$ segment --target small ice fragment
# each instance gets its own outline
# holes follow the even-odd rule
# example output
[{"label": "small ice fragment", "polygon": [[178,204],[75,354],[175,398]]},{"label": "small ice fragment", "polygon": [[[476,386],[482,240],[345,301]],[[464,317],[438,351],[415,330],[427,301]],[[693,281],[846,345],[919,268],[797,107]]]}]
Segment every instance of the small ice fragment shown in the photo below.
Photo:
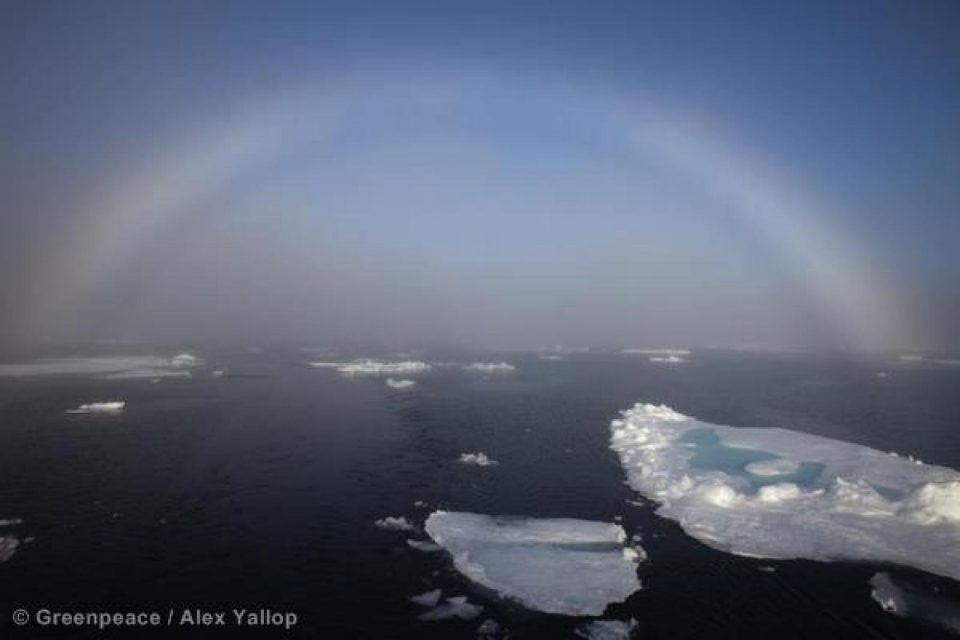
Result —
[{"label": "small ice fragment", "polygon": [[459,459],[459,462],[483,467],[487,466],[491,466],[499,464],[497,461],[490,459],[484,452],[478,452],[476,453],[462,453]]},{"label": "small ice fragment", "polygon": [[433,552],[440,551],[442,547],[432,542],[409,539],[405,542],[411,547],[419,551],[426,552]]},{"label": "small ice fragment", "polygon": [[386,379],[385,384],[389,387],[396,389],[404,389],[412,387],[416,385],[416,383],[414,380],[406,379],[396,379],[391,377]]},{"label": "small ice fragment", "polygon": [[428,608],[436,607],[442,597],[442,593],[441,589],[435,589],[410,597],[409,600],[418,605]]},{"label": "small ice fragment", "polygon": [[676,364],[681,364],[687,362],[687,360],[676,355],[670,355],[666,356],[653,356],[649,357],[649,361],[653,363]]},{"label": "small ice fragment", "polygon": [[588,640],[625,640],[629,639],[633,630],[637,624],[635,620],[630,619],[626,621],[614,620],[598,620],[578,626],[575,630],[575,634],[579,637]]},{"label": "small ice fragment", "polygon": [[776,571],[776,567],[768,565],[760,565],[756,567],[757,571],[768,573],[772,573]]},{"label": "small ice fragment", "polygon": [[482,606],[472,604],[468,602],[465,595],[447,598],[445,603],[418,616],[418,619],[422,621],[440,621],[455,618],[459,618],[465,620],[471,620],[479,616],[483,610]]},{"label": "small ice fragment", "polygon": [[182,353],[173,357],[170,362],[173,367],[182,368],[189,368],[197,366],[203,362],[197,357],[189,353]]},{"label": "small ice fragment", "polygon": [[483,638],[487,638],[495,636],[500,633],[500,626],[494,619],[488,618],[483,621],[476,629],[476,636]]},{"label": "small ice fragment", "polygon": [[123,411],[126,403],[123,401],[108,401],[106,402],[96,402],[87,404],[83,404],[74,409],[67,410],[66,413],[71,414],[111,414],[118,413]]},{"label": "small ice fragment", "polygon": [[4,562],[10,559],[16,552],[20,544],[19,540],[14,536],[0,536],[0,562]]},{"label": "small ice fragment", "polygon": [[375,526],[385,530],[404,531],[412,531],[417,528],[404,517],[400,516],[400,517],[387,516],[374,522]]}]

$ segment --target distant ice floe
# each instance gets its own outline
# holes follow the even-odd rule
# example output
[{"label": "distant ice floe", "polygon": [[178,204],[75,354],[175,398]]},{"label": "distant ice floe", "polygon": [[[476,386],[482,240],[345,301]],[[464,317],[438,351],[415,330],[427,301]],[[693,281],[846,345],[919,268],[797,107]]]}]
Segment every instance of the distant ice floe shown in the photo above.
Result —
[{"label": "distant ice floe", "polygon": [[66,413],[71,414],[115,414],[120,413],[125,409],[126,401],[109,401],[105,402],[97,402],[86,404],[81,404],[78,408],[67,410]]},{"label": "distant ice floe", "polygon": [[467,371],[483,373],[487,374],[506,373],[516,372],[516,367],[510,363],[504,362],[486,363],[488,362],[475,362],[466,365],[462,368]]},{"label": "distant ice floe", "polygon": [[415,386],[416,382],[413,380],[407,379],[403,379],[387,378],[385,384],[389,387],[395,389],[406,389]]},{"label": "distant ice floe", "polygon": [[416,531],[416,526],[409,522],[406,518],[401,516],[399,517],[387,516],[374,522],[375,526],[384,530],[405,531]]},{"label": "distant ice floe", "polygon": [[422,552],[434,552],[442,550],[442,547],[433,542],[408,539],[406,542],[410,547]]},{"label": "distant ice floe", "polygon": [[888,573],[876,573],[869,582],[872,588],[871,597],[887,612],[900,617],[912,617],[941,627],[960,634],[960,605],[936,593],[927,593],[905,586],[898,585]]},{"label": "distant ice floe", "polygon": [[566,359],[566,356],[562,355],[542,355],[538,357],[540,360],[549,361],[561,361]]},{"label": "distant ice floe", "polygon": [[637,625],[635,620],[631,619],[626,621],[616,620],[599,620],[591,622],[578,626],[575,630],[576,636],[588,640],[628,640]]},{"label": "distant ice floe", "polygon": [[189,369],[203,363],[200,359],[190,354],[184,353],[171,358],[155,356],[105,356],[87,357],[45,358],[26,363],[0,364],[0,376],[84,375],[102,375],[110,379],[137,378],[184,377],[191,375]]},{"label": "distant ice floe", "polygon": [[428,611],[418,616],[418,619],[422,621],[440,621],[452,619],[472,620],[476,618],[484,611],[482,606],[473,604],[468,601],[466,596],[453,596],[446,599],[444,603],[436,605]]},{"label": "distant ice floe", "polygon": [[413,375],[430,371],[432,365],[421,361],[410,361],[388,362],[366,359],[349,362],[309,362],[309,366],[316,368],[332,368],[344,375],[353,376]]},{"label": "distant ice floe", "polygon": [[618,453],[632,488],[660,504],[657,514],[677,521],[688,534],[717,549],[751,557],[884,562],[910,566],[960,580],[960,473],[948,468],[918,463],[864,446],[778,428],[738,428],[704,423],[663,406],[637,404],[611,423],[611,448]]},{"label": "distant ice floe", "polygon": [[609,603],[622,601],[641,587],[635,566],[623,553],[626,534],[617,524],[571,519],[536,519],[520,517],[498,517],[469,513],[435,511],[427,520],[425,528],[431,538],[449,552],[458,571],[471,580],[517,601],[530,609],[551,613],[575,616],[600,616]]},{"label": "distant ice floe", "polygon": [[497,461],[490,459],[484,452],[479,452],[475,453],[463,453],[459,458],[459,462],[477,466],[491,466],[499,464]]}]

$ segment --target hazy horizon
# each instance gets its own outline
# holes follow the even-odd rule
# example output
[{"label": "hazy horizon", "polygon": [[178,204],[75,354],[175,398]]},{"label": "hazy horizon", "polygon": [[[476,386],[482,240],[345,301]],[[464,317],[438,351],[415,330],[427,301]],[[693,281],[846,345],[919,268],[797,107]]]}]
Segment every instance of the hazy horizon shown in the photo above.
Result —
[{"label": "hazy horizon", "polygon": [[739,347],[875,350],[960,350],[960,146],[960,10],[955,3],[814,3],[801,6],[603,3],[443,4],[182,2],[65,4],[13,2],[2,27],[5,141],[0,150],[0,346],[8,348],[90,340],[129,340],[162,343],[460,345],[515,348],[536,346]]}]

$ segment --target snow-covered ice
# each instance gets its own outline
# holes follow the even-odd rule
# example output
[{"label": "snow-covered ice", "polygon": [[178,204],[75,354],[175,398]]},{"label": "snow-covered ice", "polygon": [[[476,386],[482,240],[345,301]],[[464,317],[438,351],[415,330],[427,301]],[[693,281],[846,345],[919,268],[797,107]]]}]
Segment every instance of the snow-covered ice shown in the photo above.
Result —
[{"label": "snow-covered ice", "polygon": [[466,371],[476,372],[489,374],[500,373],[508,373],[516,371],[516,367],[510,363],[504,362],[495,362],[491,363],[483,362],[475,362],[463,366]]},{"label": "snow-covered ice", "polygon": [[442,550],[442,547],[433,542],[409,539],[405,542],[411,547],[419,551],[426,552],[434,552]]},{"label": "snow-covered ice", "polygon": [[660,503],[658,514],[677,521],[688,534],[715,548],[737,554],[756,557],[885,562],[910,566],[960,580],[960,473],[952,469],[915,462],[860,445],[778,428],[738,428],[704,423],[663,406],[638,404],[611,423],[611,448],[618,453],[632,489]]},{"label": "snow-covered ice", "polygon": [[563,518],[553,519],[536,519],[521,517],[499,517],[469,513],[435,511],[428,519],[425,527],[428,535],[449,552],[458,571],[468,578],[519,602],[530,609],[565,615],[601,615],[608,604],[621,601],[640,588],[635,564],[623,556],[625,536],[623,528],[615,524]]},{"label": "snow-covered ice", "polygon": [[385,384],[389,387],[395,389],[404,389],[412,387],[416,385],[416,383],[414,380],[406,379],[396,379],[391,377],[386,379]]},{"label": "snow-covered ice", "polygon": [[66,410],[66,414],[114,414],[122,412],[126,405],[125,401],[108,401],[104,402],[97,402],[86,404],[81,404],[78,408]]},{"label": "snow-covered ice", "polygon": [[492,460],[484,452],[478,452],[474,453],[463,453],[459,458],[459,462],[477,466],[490,466],[499,464],[496,460]]},{"label": "snow-covered ice", "polygon": [[578,626],[575,630],[575,634],[579,637],[588,640],[627,640],[630,636],[633,630],[637,625],[635,620],[631,619],[626,621],[616,620],[599,620],[591,622]]},{"label": "snow-covered ice", "polygon": [[376,521],[374,524],[379,528],[387,530],[402,531],[413,531],[417,528],[404,517],[387,516]]}]

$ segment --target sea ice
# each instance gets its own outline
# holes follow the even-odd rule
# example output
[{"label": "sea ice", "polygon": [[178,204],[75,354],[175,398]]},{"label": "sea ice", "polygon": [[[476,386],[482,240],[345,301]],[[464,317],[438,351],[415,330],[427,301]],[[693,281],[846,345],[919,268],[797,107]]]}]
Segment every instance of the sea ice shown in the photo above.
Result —
[{"label": "sea ice", "polygon": [[428,519],[425,527],[428,535],[449,552],[458,571],[471,580],[518,601],[528,608],[549,613],[569,615],[601,615],[608,604],[621,601],[640,588],[635,565],[623,556],[625,533],[620,525],[573,519],[536,519],[520,517],[498,517],[469,513],[435,511]]},{"label": "sea ice", "polygon": [[409,539],[405,542],[411,547],[419,551],[426,552],[433,552],[441,550],[443,548],[433,542]]},{"label": "sea ice", "polygon": [[638,404],[611,423],[611,448],[618,453],[632,489],[660,503],[657,513],[678,522],[688,534],[717,549],[751,557],[882,562],[906,565],[960,580],[960,473],[950,468],[921,464],[860,445],[778,428],[738,428],[704,423],[663,406]]},{"label": "sea ice", "polygon": [[576,635],[587,640],[625,640],[629,639],[632,631],[637,625],[635,620],[631,619],[626,621],[614,620],[599,620],[591,622],[578,626],[575,630]]},{"label": "sea ice", "polygon": [[396,379],[391,377],[386,379],[385,384],[389,387],[396,389],[404,389],[412,387],[416,385],[416,383],[414,380],[406,379]]},{"label": "sea ice", "polygon": [[649,361],[655,363],[675,364],[679,364],[687,362],[687,360],[678,356],[678,355],[673,354],[665,356],[653,356],[649,357]]},{"label": "sea ice", "polygon": [[148,355],[146,356],[113,356],[45,358],[25,363],[0,364],[0,376],[80,375],[109,375],[109,377],[147,377],[136,374],[146,371],[150,373],[149,378],[172,374],[183,375],[183,371],[170,371],[184,365],[174,363],[176,358],[171,359]]},{"label": "sea ice", "polygon": [[388,516],[378,520],[374,524],[381,529],[399,531],[413,531],[417,528],[405,518],[401,516],[399,517]]},{"label": "sea ice", "polygon": [[484,452],[479,452],[475,453],[462,453],[458,461],[465,464],[469,464],[477,466],[491,466],[499,464],[497,461],[490,459]]},{"label": "sea ice", "polygon": [[108,401],[106,402],[96,402],[87,404],[83,404],[74,409],[67,410],[66,413],[71,414],[113,414],[123,412],[126,403],[123,401]]},{"label": "sea ice", "polygon": [[622,349],[621,354],[632,355],[643,355],[659,357],[680,356],[688,356],[692,353],[687,349],[673,349],[669,348],[665,349],[633,348]]},{"label": "sea ice", "polygon": [[487,363],[485,362],[475,362],[464,366],[465,371],[469,371],[489,374],[500,373],[508,373],[516,371],[516,367],[513,365],[506,362]]},{"label": "sea ice", "polygon": [[[10,535],[0,535],[0,562],[4,562],[10,559],[16,552],[20,544],[20,540],[16,536]],[[0,520],[0,527],[13,526],[23,522],[18,518]]]}]

